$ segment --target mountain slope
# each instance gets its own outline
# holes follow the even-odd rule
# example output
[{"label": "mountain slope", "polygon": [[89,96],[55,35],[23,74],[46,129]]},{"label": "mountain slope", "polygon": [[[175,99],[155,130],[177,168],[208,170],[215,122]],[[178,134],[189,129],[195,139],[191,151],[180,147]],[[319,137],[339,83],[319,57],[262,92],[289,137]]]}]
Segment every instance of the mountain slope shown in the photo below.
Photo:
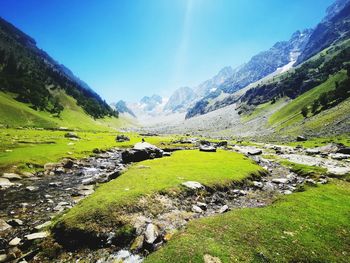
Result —
[{"label": "mountain slope", "polygon": [[309,40],[301,54],[298,59],[297,63],[299,64],[311,57],[325,48],[329,46],[333,43],[346,39],[350,37],[350,0],[338,0],[327,9],[327,14],[325,18],[316,27],[312,33]]},{"label": "mountain slope", "polygon": [[40,111],[45,111],[59,117],[64,107],[58,97],[53,95],[57,90],[64,91],[69,96],[74,98],[79,106],[89,115],[94,118],[102,118],[106,116],[117,116],[117,112],[113,111],[104,100],[83,82],[75,76],[72,72],[62,65],[58,63],[43,51],[37,48],[34,40],[6,21],[0,18],[0,90],[4,92],[9,92],[16,95],[14,98],[18,101],[29,104],[32,109]]},{"label": "mountain slope", "polygon": [[186,111],[188,108],[193,102],[197,97],[197,95],[191,88],[187,87],[182,87],[178,89],[172,94],[164,108],[165,111],[176,112]]},{"label": "mountain slope", "polygon": [[118,112],[122,114],[125,113],[123,114],[128,114],[135,118],[136,118],[136,116],[132,110],[128,108],[128,107],[125,101],[121,100],[116,103],[112,103],[111,105],[113,109],[113,106]]},{"label": "mountain slope", "polygon": [[218,97],[223,93],[231,94],[263,78],[276,71],[285,71],[295,63],[297,58],[307,42],[312,30],[307,29],[302,32],[298,31],[294,33],[289,41],[284,41],[276,43],[272,48],[267,51],[262,52],[255,56],[247,63],[234,70],[231,76],[229,77],[215,89],[215,91],[198,101],[195,106],[189,109],[185,118],[190,118],[197,115],[200,115],[237,101],[231,97],[231,100],[224,103],[219,103],[215,107],[207,108],[211,100]]}]

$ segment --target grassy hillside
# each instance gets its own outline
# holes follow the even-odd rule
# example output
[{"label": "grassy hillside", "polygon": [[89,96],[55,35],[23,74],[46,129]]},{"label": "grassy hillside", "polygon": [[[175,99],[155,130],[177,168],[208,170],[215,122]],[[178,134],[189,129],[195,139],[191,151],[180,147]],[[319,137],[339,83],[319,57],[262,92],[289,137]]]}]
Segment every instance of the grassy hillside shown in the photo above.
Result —
[{"label": "grassy hillside", "polygon": [[123,118],[118,119],[114,117],[106,117],[103,119],[98,119],[94,120],[91,116],[87,115],[82,108],[77,105],[76,100],[64,93],[66,92],[62,91],[55,91],[54,96],[60,100],[65,109],[61,112],[60,117],[55,117],[47,111],[38,111],[31,108],[29,104],[22,103],[14,99],[14,95],[8,93],[0,92],[0,125],[7,127],[25,127],[48,128],[66,127],[72,129],[93,130],[106,131],[112,128],[119,128],[128,124]]},{"label": "grassy hillside", "polygon": [[169,262],[203,262],[205,254],[218,258],[222,261],[209,261],[226,263],[234,262],[349,262],[350,240],[349,234],[350,222],[349,208],[350,204],[350,184],[345,182],[337,181],[328,185],[310,189],[304,192],[282,197],[279,201],[272,205],[264,208],[238,209],[223,215],[211,217],[190,222],[187,228],[176,235],[167,245],[148,257],[145,261],[154,263]]},{"label": "grassy hillside", "polygon": [[277,128],[278,129],[295,124],[304,120],[303,114],[302,116],[301,111],[304,107],[309,107],[317,97],[318,98],[322,93],[335,89],[335,82],[339,82],[345,79],[347,75],[345,71],[341,71],[335,75],[331,77],[325,82],[309,91],[301,95],[294,100],[289,103],[277,112],[272,115],[269,119],[269,124]]}]

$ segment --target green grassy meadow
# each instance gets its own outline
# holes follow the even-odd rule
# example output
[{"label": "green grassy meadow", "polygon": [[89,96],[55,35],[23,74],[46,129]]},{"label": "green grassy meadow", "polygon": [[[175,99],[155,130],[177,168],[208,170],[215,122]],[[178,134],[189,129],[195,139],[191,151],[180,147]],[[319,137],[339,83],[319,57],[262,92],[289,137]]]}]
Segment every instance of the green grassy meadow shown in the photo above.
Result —
[{"label": "green grassy meadow", "polygon": [[95,219],[99,218],[99,224],[104,225],[100,221],[113,222],[113,215],[117,214],[125,205],[132,206],[141,196],[150,195],[161,192],[177,192],[182,189],[181,183],[188,181],[196,181],[208,186],[221,186],[226,185],[235,181],[240,181],[253,174],[256,174],[263,169],[242,155],[237,153],[221,150],[215,153],[207,153],[196,150],[181,151],[174,152],[172,156],[164,158],[144,161],[133,165],[124,173],[118,178],[100,186],[94,194],[88,197],[70,210],[59,221],[69,228],[79,228],[85,230],[93,230]]},{"label": "green grassy meadow", "polygon": [[145,263],[176,262],[204,262],[203,258],[205,253],[218,258],[224,263],[238,262],[349,262],[350,254],[350,237],[349,233],[350,225],[350,183],[336,180],[332,183],[324,186],[310,188],[305,191],[282,197],[272,205],[264,208],[254,208],[238,209],[224,214],[190,222],[185,230],[179,232],[162,248],[145,259]]}]

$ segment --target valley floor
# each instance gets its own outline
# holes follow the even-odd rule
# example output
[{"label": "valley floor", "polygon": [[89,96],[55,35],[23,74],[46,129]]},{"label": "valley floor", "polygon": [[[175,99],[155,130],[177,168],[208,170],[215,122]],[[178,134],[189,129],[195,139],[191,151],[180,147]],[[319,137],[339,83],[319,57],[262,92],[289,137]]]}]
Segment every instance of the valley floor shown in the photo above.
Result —
[{"label": "valley floor", "polygon": [[[91,262],[142,262],[261,262],[288,262],[293,261],[346,262],[350,254],[349,239],[349,193],[350,155],[336,152],[341,151],[347,152],[350,142],[347,135],[278,145],[265,143],[210,140],[210,144],[219,146],[217,152],[202,152],[198,150],[204,138],[192,138],[184,136],[152,136],[133,134],[125,134],[131,139],[117,143],[114,132],[75,132],[60,131],[3,129],[0,160],[2,172],[0,196],[3,201],[0,206],[2,261],[20,258],[35,262],[71,262],[79,259]],[[168,152],[163,158],[128,164],[123,161],[123,154],[143,139]],[[342,147],[332,142],[344,143]]]}]

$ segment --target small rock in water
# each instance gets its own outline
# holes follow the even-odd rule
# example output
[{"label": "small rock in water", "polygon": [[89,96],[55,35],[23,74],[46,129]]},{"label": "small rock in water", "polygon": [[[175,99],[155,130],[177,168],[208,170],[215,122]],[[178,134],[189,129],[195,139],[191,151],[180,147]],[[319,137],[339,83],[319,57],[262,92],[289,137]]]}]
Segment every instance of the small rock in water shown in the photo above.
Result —
[{"label": "small rock in water", "polygon": [[60,182],[53,182],[49,183],[49,186],[52,187],[58,187],[62,185],[62,183]]},{"label": "small rock in water", "polygon": [[29,186],[25,188],[27,189],[26,190],[30,191],[31,192],[35,192],[39,190],[39,187],[33,186]]},{"label": "small rock in water", "polygon": [[19,245],[19,244],[21,241],[21,239],[17,237],[13,238],[9,243],[10,246],[15,246]]},{"label": "small rock in water", "polygon": [[149,244],[153,244],[153,243],[157,238],[159,234],[157,226],[155,226],[155,225],[151,223],[147,225],[145,233],[144,232],[145,237],[145,241]]},{"label": "small rock in water", "polygon": [[225,205],[221,207],[219,211],[220,214],[224,213],[228,211],[229,211],[229,207],[226,205]]},{"label": "small rock in water", "polygon": [[45,238],[49,235],[49,233],[45,231],[46,232],[41,232],[25,235],[25,238],[28,240],[42,239]]},{"label": "small rock in water", "polygon": [[192,181],[188,181],[183,183],[182,184],[182,185],[190,189],[197,190],[195,189],[200,189],[204,188],[204,186],[198,182]]},{"label": "small rock in water", "polygon": [[36,226],[35,227],[36,230],[40,230],[47,227],[51,224],[51,221],[48,221],[40,225]]}]

